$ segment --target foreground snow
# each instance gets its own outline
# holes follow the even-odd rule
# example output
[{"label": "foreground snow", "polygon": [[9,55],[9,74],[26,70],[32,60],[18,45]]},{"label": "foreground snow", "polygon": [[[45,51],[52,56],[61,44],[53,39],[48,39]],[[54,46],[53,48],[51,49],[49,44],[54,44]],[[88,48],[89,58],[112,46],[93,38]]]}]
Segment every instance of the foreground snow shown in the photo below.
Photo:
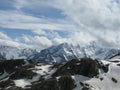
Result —
[{"label": "foreground snow", "polygon": [[77,86],[75,89],[72,90],[82,90],[80,89],[81,87],[80,82],[82,82],[90,86],[87,86],[92,90],[120,90],[120,65],[119,67],[120,62],[115,63],[117,62],[111,62],[102,60],[104,61],[101,61],[105,64],[109,64],[109,71],[106,73],[104,73],[100,72],[100,73],[97,77],[91,78],[92,79],[79,75],[75,75],[74,78],[76,82]]},{"label": "foreground snow", "polygon": [[28,81],[24,79],[19,79],[21,80],[14,80],[16,86],[24,88],[26,87],[24,86],[31,85],[29,81],[28,83]]}]

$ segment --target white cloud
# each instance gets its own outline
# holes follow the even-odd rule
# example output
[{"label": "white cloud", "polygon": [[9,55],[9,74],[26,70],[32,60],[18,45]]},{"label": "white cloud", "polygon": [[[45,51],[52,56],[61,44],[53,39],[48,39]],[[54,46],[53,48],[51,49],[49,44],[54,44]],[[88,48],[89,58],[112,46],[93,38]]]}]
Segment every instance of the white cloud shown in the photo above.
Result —
[{"label": "white cloud", "polygon": [[26,0],[15,0],[14,5],[15,8],[20,9],[25,5],[27,4]]},{"label": "white cloud", "polygon": [[36,49],[41,50],[45,48],[49,47],[53,45],[52,40],[51,40],[44,36],[37,36],[39,35],[33,36],[27,35],[23,35],[23,37],[18,39],[19,41],[23,41],[23,42],[27,44],[25,45],[29,45],[33,47],[32,48]]},{"label": "white cloud", "polygon": [[[63,1],[59,0],[60,1],[55,0],[54,3],[55,1],[54,7],[58,8],[62,10],[63,10],[64,14],[68,16],[70,20],[74,22],[74,25],[78,26],[78,27],[84,31],[84,33],[88,33],[89,35],[84,34],[84,38],[83,37],[82,41],[87,41],[84,39],[87,39],[89,41],[87,38],[89,37],[93,37],[97,39],[100,42],[97,42],[105,45],[108,46],[118,46],[119,43],[118,43],[120,36],[116,33],[120,33],[120,4],[114,0],[61,0]],[[82,36],[78,34],[77,36],[79,37]],[[77,43],[79,41],[78,39]],[[105,33],[107,34],[102,34]],[[117,36],[117,41],[116,39]],[[114,35],[113,33],[114,31]]]},{"label": "white cloud", "polygon": [[93,41],[94,41],[98,40],[93,36],[92,37],[89,33],[83,32],[75,32],[72,36],[71,35],[69,39],[71,40],[69,40],[72,44],[76,45],[77,44],[84,45],[89,43]]},{"label": "white cloud", "polygon": [[83,0],[85,1],[81,0],[39,0],[41,1],[37,0],[35,3],[34,0],[24,0],[21,2],[26,1],[26,5],[24,2],[21,6],[22,7],[27,7],[28,4],[30,8],[31,7],[36,8],[41,7],[50,7],[57,8],[63,11],[64,14],[70,18],[68,19],[70,19],[81,28],[82,28],[82,27],[86,29],[90,28],[94,30],[101,30],[101,29],[105,30],[109,29],[110,30],[119,30],[120,28],[119,23],[120,25],[120,17],[119,19],[120,9],[118,1],[120,0]]},{"label": "white cloud", "polygon": [[37,34],[45,34],[45,33],[44,29],[45,30],[57,31],[55,30],[60,31],[69,31],[67,30],[72,29],[76,28],[73,26],[75,25],[69,24],[69,22],[63,20],[59,20],[55,19],[56,20],[52,19],[54,20],[47,18],[39,18],[22,13],[24,12],[12,11],[6,11],[0,10],[0,17],[1,15],[0,21],[3,21],[1,22],[0,23],[0,27],[14,29],[19,29],[30,30]]},{"label": "white cloud", "polygon": [[[23,39],[25,43],[31,43],[32,41],[31,42],[31,37],[29,36],[23,35],[22,38]],[[19,39],[16,40],[19,41]]]},{"label": "white cloud", "polygon": [[[54,45],[56,45],[66,42],[68,42],[69,44],[70,40],[69,38],[63,38],[58,36],[57,38],[57,36],[52,39],[50,39],[45,36],[38,36],[40,35],[33,36],[27,35],[23,35],[22,38],[18,38],[18,41],[23,41],[23,42],[27,44],[25,45],[29,45],[33,47],[30,47],[38,50],[41,50],[51,46]],[[53,32],[53,34],[54,34],[54,33]]]},{"label": "white cloud", "polygon": [[[101,43],[102,45],[111,46],[118,46],[120,43],[118,43],[120,40],[120,14],[120,5],[119,0],[35,0],[37,1],[31,0],[16,0],[15,4],[14,2],[14,7],[15,7],[19,10],[17,11],[1,11],[0,9],[0,17],[1,15],[0,22],[0,27],[9,28],[14,29],[12,28],[19,29],[30,30],[34,33],[38,35],[45,35],[43,36],[33,36],[35,37],[29,36],[23,36],[25,43],[29,43],[34,44],[34,46],[38,48],[40,46],[44,48],[52,45],[55,44],[66,42],[80,43],[85,44],[90,42],[94,40],[99,41],[98,43]],[[38,18],[27,14],[22,12],[22,9],[27,7],[32,8],[36,10],[38,10],[43,7],[49,8],[49,7],[58,9],[62,11],[62,13],[67,17],[63,19],[43,18]],[[66,35],[67,37],[64,36],[64,38],[58,34],[59,35],[55,34],[55,32],[56,31],[69,32],[70,35]],[[54,33],[48,34],[45,30],[50,30]],[[49,39],[47,35],[51,35],[52,39],[53,40]],[[46,47],[46,43],[48,44]],[[38,40],[39,42],[35,41]]]},{"label": "white cloud", "polygon": [[5,45],[10,46],[19,47],[21,45],[19,43],[9,40],[0,39],[0,45]]},{"label": "white cloud", "polygon": [[35,36],[34,38],[34,42],[38,44],[37,45],[47,46],[51,46],[52,44],[52,43],[48,38],[41,36],[42,37],[38,36]]},{"label": "white cloud", "polygon": [[45,31],[40,29],[35,29],[37,30],[33,30],[34,33],[40,35],[45,35],[47,33]]},{"label": "white cloud", "polygon": [[26,44],[16,41],[8,36],[6,36],[8,35],[2,32],[0,32],[0,45],[12,46],[13,47],[26,48],[24,47],[29,48],[30,48],[30,46]]},{"label": "white cloud", "polygon": [[[106,30],[106,29],[113,30],[119,30],[120,28],[119,24],[120,24],[119,14],[115,14],[113,10],[112,12],[111,9],[115,8],[115,11],[117,8],[117,12],[119,9],[119,12],[118,13],[120,12],[120,10],[119,6],[114,7],[114,4],[110,1],[112,0],[83,0],[85,1],[81,0],[65,0],[67,1],[60,1],[58,2],[63,4],[60,4],[60,5],[60,7],[58,3],[57,7],[63,10],[65,14],[77,24],[81,27],[85,28],[86,29],[91,28],[96,30],[97,28],[97,30],[101,29]],[[69,1],[70,1],[72,2],[70,3]],[[61,5],[63,6],[62,8]]]},{"label": "white cloud", "polygon": [[60,44],[66,42],[70,43],[68,42],[70,41],[66,38],[54,38],[53,41],[54,45]]},{"label": "white cloud", "polygon": [[35,8],[46,7],[46,6],[49,7],[51,6],[51,2],[55,1],[53,0],[49,1],[51,0],[35,0],[37,1],[31,0],[16,0],[14,3],[14,7],[18,9],[19,10],[26,7],[33,8]]},{"label": "white cloud", "polygon": [[9,37],[5,34],[1,32],[0,33],[0,39],[8,40],[12,39]]}]

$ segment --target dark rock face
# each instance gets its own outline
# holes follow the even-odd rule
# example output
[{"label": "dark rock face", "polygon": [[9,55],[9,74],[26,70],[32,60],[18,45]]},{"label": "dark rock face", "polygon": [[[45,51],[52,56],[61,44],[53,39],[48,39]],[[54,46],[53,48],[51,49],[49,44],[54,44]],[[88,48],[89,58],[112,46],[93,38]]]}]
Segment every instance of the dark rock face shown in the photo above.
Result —
[{"label": "dark rock face", "polygon": [[101,68],[106,74],[109,70],[109,64],[105,65],[102,65]]},{"label": "dark rock face", "polygon": [[60,89],[61,90],[73,90],[71,89],[75,88],[75,82],[71,77],[70,75],[63,75],[65,76],[61,76],[58,83],[59,83]]},{"label": "dark rock face", "polygon": [[81,63],[79,67],[81,69],[78,70],[78,74],[80,74],[84,76],[91,77],[95,76],[99,74],[99,64],[96,60],[88,59],[90,58],[86,59],[82,59],[81,62]]},{"label": "dark rock face", "polygon": [[99,61],[88,58],[82,58],[81,60],[75,59],[70,61],[56,71],[53,75],[53,77],[64,75],[69,75],[67,74],[73,75],[77,74],[89,77],[93,77],[99,74],[99,67],[100,67],[98,62]]},{"label": "dark rock face", "polygon": [[22,68],[22,69],[17,70],[15,73],[10,76],[10,79],[14,79],[12,80],[17,79],[25,78],[28,79],[32,79],[34,75],[35,77],[36,73],[32,72],[31,70],[27,70]]},{"label": "dark rock face", "polygon": [[0,73],[3,74],[5,70],[7,73],[12,73],[13,72],[18,68],[25,64],[25,61],[23,60],[7,60],[5,61],[1,61],[0,64]]},{"label": "dark rock face", "polygon": [[35,67],[35,63],[30,63],[30,64],[23,66],[22,67],[17,69],[10,77],[10,79],[22,79],[20,78],[32,79],[34,75],[35,76],[37,74],[30,69]]},{"label": "dark rock face", "polygon": [[115,83],[119,82],[114,78],[112,76],[111,80]]},{"label": "dark rock face", "polygon": [[[73,90],[71,89],[75,88],[75,81],[70,77],[72,76],[67,75],[65,76],[61,76],[58,81],[56,78],[53,78],[41,81],[42,82],[36,82],[36,83],[31,85],[30,88],[22,89],[24,88],[16,87],[15,84],[13,83],[14,82],[10,80],[6,81],[0,83],[0,88],[3,88],[1,89],[0,90]],[[7,87],[8,87],[11,86],[9,89],[3,89]]]},{"label": "dark rock face", "polygon": [[50,79],[43,81],[40,83],[33,85],[31,89],[27,89],[30,90],[60,90],[59,87],[59,86],[56,79],[55,78],[51,78],[53,79]]},{"label": "dark rock face", "polygon": [[75,81],[70,77],[72,76],[66,75],[65,76],[61,76],[58,81],[57,79],[56,81],[56,78],[53,78],[46,80],[43,81],[34,85],[31,85],[33,86],[29,89],[26,90],[73,90],[71,89],[75,88]]},{"label": "dark rock face", "polygon": [[[2,90],[7,87],[10,86],[14,85],[14,82],[11,80],[6,80],[8,81],[4,81],[0,82],[0,88],[1,88],[3,89]],[[0,89],[0,90],[1,90],[1,89]]]}]

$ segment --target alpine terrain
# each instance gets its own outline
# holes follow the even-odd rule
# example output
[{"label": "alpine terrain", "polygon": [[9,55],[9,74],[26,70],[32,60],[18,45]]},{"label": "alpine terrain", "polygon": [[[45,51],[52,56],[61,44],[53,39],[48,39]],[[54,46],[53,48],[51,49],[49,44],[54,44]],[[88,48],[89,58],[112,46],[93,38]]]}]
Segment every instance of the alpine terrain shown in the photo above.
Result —
[{"label": "alpine terrain", "polygon": [[64,43],[57,46],[53,46],[43,50],[40,52],[36,51],[38,50],[26,49],[21,49],[13,47],[7,46],[1,46],[0,49],[0,55],[1,59],[0,64],[0,90],[119,90],[120,86],[120,78],[119,74],[120,66],[120,53],[119,55],[120,50],[118,49],[105,48],[101,48],[94,43],[91,44],[83,47],[84,46],[77,45],[79,46],[74,46],[70,44]]}]

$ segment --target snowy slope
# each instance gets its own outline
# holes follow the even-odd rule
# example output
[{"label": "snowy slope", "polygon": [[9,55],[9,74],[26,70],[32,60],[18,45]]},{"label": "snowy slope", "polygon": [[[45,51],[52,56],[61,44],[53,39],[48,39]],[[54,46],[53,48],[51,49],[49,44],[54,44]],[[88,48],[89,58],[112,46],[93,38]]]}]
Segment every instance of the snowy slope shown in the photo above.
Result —
[{"label": "snowy slope", "polygon": [[100,75],[101,78],[102,76],[103,80],[102,81],[98,79],[94,78],[88,81],[85,82],[94,87],[93,90],[119,90],[120,88],[120,75],[119,77],[120,73],[119,70],[120,72],[120,66],[119,66],[116,64],[111,64],[109,67],[109,72],[105,74]]},{"label": "snowy slope", "polygon": [[[87,90],[91,89],[89,90],[120,90],[120,71],[119,73],[120,69],[120,65],[119,67],[120,62],[118,63],[112,63],[114,62],[111,63],[107,61],[106,60],[105,65],[106,63],[110,64],[109,67],[109,71],[107,73],[103,73],[99,72],[101,73],[97,76],[97,79],[96,77],[92,78],[88,78],[80,75],[75,75],[74,78],[77,84],[77,87],[74,89],[72,90],[82,90],[83,87],[90,88]],[[80,85],[79,82],[82,82],[86,85],[82,86]]]},{"label": "snowy slope", "polygon": [[[97,77],[91,78],[86,77],[79,75],[77,75],[73,76],[75,81],[77,85],[78,86],[74,89],[72,90],[83,90],[81,89],[86,88],[88,90],[120,90],[120,55],[116,55],[110,59],[108,60],[110,61],[102,60],[100,61],[105,65],[109,65],[108,70],[108,72],[107,73],[103,73],[103,72],[100,68],[99,75]],[[84,83],[83,87],[80,83],[79,85],[79,81],[80,82]]]}]

